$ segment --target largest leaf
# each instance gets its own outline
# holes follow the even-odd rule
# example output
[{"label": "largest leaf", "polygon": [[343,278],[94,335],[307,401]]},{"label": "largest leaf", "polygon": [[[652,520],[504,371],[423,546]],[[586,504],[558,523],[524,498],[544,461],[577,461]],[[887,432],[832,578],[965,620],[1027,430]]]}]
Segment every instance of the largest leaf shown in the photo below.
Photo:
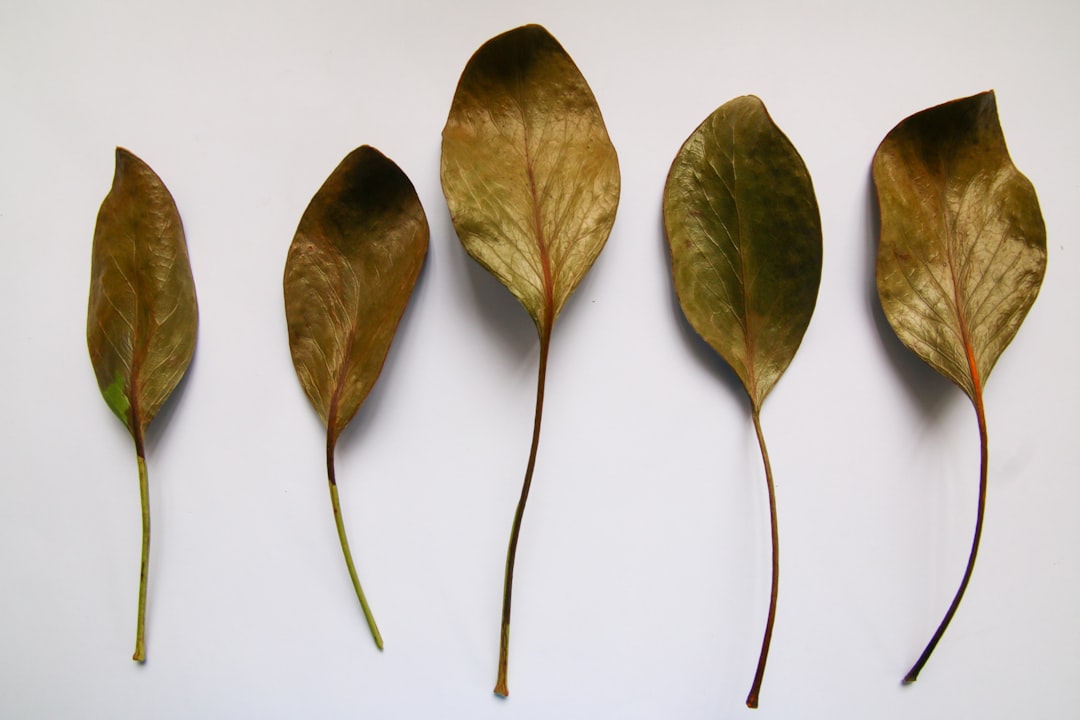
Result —
[{"label": "largest leaf", "polygon": [[761,405],[794,356],[809,323],[815,305],[821,272],[822,254],[821,224],[809,172],[793,145],[772,121],[760,99],[749,95],[730,101],[711,114],[687,139],[671,166],[664,193],[664,221],[670,247],[675,289],[686,318],[703,339],[734,369],[749,396],[754,424],[764,463],[771,521],[772,575],[770,602],[759,660],[746,705],[756,708],[772,635],[778,594],[779,550],[774,481],[760,422]]},{"label": "largest leaf", "polygon": [[355,569],[341,513],[334,464],[334,451],[341,432],[352,419],[376,382],[426,256],[430,228],[412,183],[395,163],[370,146],[362,146],[346,156],[316,193],[302,217],[288,253],[284,276],[284,299],[292,357],[300,383],[326,428],[326,463],[333,513],[348,572],[376,645],[381,649],[384,644]]},{"label": "largest leaf", "polygon": [[117,147],[114,182],[99,211],[93,242],[87,330],[89,352],[103,398],[115,414],[125,423],[134,441],[138,464],[142,518],[142,546],[136,644],[133,660],[145,661],[145,614],[149,557],[150,526],[149,495],[144,445],[146,430],[184,374],[192,358],[197,334],[198,314],[194,285],[182,224],[174,200],[162,181],[147,164],[125,149]]},{"label": "largest leaf", "polygon": [[904,680],[914,682],[954,616],[972,574],[982,530],[987,486],[987,433],[983,397],[984,384],[1000,355],[1012,340],[1037,295],[1045,271],[1046,257],[1045,228],[1033,186],[1011,162],[999,123],[993,91],[927,109],[902,121],[883,139],[872,162],[881,218],[881,231],[876,270],[878,292],[885,315],[901,341],[935,369],[957,384],[973,402],[980,433],[981,467],[976,526],[968,563],[957,593],[933,637]]},{"label": "largest leaf", "polygon": [[533,438],[520,500],[514,517],[507,557],[496,694],[507,695],[507,671],[512,580],[518,536],[531,483],[539,438],[547,360],[552,328],[564,304],[603,248],[614,222],[620,185],[617,157],[595,99],[583,76],[559,43],[543,28],[532,24],[502,34],[485,43],[469,61],[461,77],[443,133],[441,178],[454,226],[467,252],[501,281],[523,305],[536,325],[541,345]]}]

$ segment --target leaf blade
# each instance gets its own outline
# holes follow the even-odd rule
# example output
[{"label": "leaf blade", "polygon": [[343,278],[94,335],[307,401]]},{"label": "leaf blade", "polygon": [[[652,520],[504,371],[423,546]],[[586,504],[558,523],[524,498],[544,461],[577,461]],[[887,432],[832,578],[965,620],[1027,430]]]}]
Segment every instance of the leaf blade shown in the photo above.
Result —
[{"label": "leaf blade", "polygon": [[291,354],[301,385],[331,435],[335,439],[357,412],[380,374],[392,340],[426,256],[429,234],[426,216],[411,182],[398,166],[375,149],[365,145],[349,154],[325,181],[305,211],[288,252],[283,283]]},{"label": "leaf blade", "polygon": [[443,133],[441,172],[442,184],[457,234],[468,253],[505,285],[528,311],[540,331],[549,330],[569,297],[602,250],[614,222],[620,185],[617,157],[591,89],[563,47],[541,26],[532,25],[511,30],[488,41],[472,56],[462,74]]},{"label": "leaf blade", "polygon": [[991,91],[931,108],[906,118],[887,135],[875,154],[872,170],[882,219],[875,282],[884,313],[900,340],[928,364],[949,379],[975,401],[999,357],[1015,335],[1037,295],[1047,264],[1045,228],[1033,186],[1016,168],[1008,154],[998,118],[995,94]]},{"label": "leaf blade", "polygon": [[145,431],[184,374],[193,356],[198,324],[198,308],[183,227],[174,200],[165,185],[149,166],[124,148],[117,148],[113,185],[99,210],[92,251],[90,297],[88,306],[87,339],[92,364],[105,401],[140,445]]},{"label": "leaf blade", "polygon": [[747,96],[726,103],[711,114],[684,143],[670,169],[664,192],[664,222],[671,255],[674,285],[685,316],[701,337],[731,366],[742,382],[755,408],[759,407],[792,360],[813,314],[821,272],[822,250],[820,221],[810,176],[799,154],[771,119],[759,98]]}]

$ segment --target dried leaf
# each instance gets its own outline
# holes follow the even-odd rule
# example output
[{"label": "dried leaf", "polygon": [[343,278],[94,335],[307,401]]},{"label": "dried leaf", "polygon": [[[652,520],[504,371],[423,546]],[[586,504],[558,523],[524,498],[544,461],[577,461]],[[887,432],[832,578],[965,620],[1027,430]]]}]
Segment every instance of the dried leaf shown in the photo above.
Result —
[{"label": "dried leaf", "polygon": [[940,627],[904,681],[914,682],[955,613],[973,570],[984,514],[987,471],[987,439],[982,389],[998,358],[1014,336],[1037,295],[1045,271],[1046,257],[1045,228],[1033,186],[1011,162],[999,123],[993,91],[927,109],[902,121],[886,136],[874,156],[873,173],[880,209],[881,231],[876,274],[879,295],[885,315],[901,341],[927,363],[962,388],[975,405],[981,440],[981,480],[975,537],[962,583]]},{"label": "dried leaf", "polygon": [[540,342],[539,376],[533,438],[523,489],[512,526],[505,579],[497,694],[506,696],[511,592],[514,562],[520,525],[532,478],[538,444],[547,358],[552,327],[564,304],[603,248],[614,222],[620,187],[618,161],[595,99],[583,76],[559,43],[543,28],[532,24],[512,30],[485,43],[469,61],[461,77],[443,133],[441,181],[456,231],[467,252],[502,282],[524,306],[537,326]]},{"label": "dried leaf", "polygon": [[358,410],[380,374],[392,340],[420,272],[427,251],[429,232],[426,216],[411,182],[396,164],[371,147],[363,146],[348,155],[319,189],[303,215],[288,254],[284,278],[284,295],[291,353],[300,383],[327,428],[326,459],[332,503],[341,545],[353,585],[378,648],[384,647],[353,565],[341,515],[334,469],[334,450],[339,435]]},{"label": "dried leaf", "polygon": [[506,286],[533,317],[542,338],[548,332],[568,298],[602,250],[614,222],[620,185],[617,157],[595,99],[582,74],[558,42],[544,28],[530,24],[497,36],[483,45],[469,61],[461,77],[443,133],[441,179],[455,228],[466,251]]},{"label": "dried leaf", "polygon": [[125,424],[134,440],[139,470],[143,529],[136,649],[133,660],[145,661],[144,631],[149,542],[149,499],[144,447],[145,431],[184,374],[194,353],[198,321],[196,296],[182,224],[172,196],[152,169],[128,151],[117,147],[113,186],[100,208],[93,243],[87,331],[90,356],[103,397],[110,408]]},{"label": "dried leaf", "polygon": [[773,558],[771,600],[761,654],[747,705],[756,708],[771,638],[778,587],[778,539],[773,479],[759,418],[761,404],[790,363],[802,339],[814,309],[821,273],[822,243],[819,213],[809,173],[797,151],[772,121],[759,98],[748,96],[734,99],[713,112],[684,143],[671,168],[664,192],[664,220],[671,252],[674,286],[685,316],[697,332],[734,369],[750,397],[753,419],[765,466],[771,517]]}]

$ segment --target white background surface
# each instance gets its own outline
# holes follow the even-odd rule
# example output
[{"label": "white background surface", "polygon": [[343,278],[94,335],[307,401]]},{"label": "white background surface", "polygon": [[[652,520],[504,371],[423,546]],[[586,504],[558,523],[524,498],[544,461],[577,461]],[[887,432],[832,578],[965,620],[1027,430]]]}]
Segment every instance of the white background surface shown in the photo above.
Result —
[{"label": "white background surface", "polygon": [[[799,354],[762,411],[777,480],[781,542],[780,605],[759,718],[1065,718],[1080,705],[1080,524],[1077,309],[1080,305],[1078,91],[1080,5],[1067,2],[490,2],[10,2],[0,7],[0,311],[5,395],[0,407],[0,716],[7,718],[740,718],[757,657],[768,598],[768,520],[763,475],[745,398],[732,375],[687,327],[673,299],[660,214],[663,179],[681,142],[711,110],[736,95],[757,93],[809,165],[824,226],[825,261],[817,310]],[[537,346],[531,322],[509,294],[464,255],[450,224],[438,177],[441,129],[465,61],[489,37],[526,22],[541,22],[563,43],[593,87],[620,158],[624,190],[609,244],[565,311],[554,333],[543,440],[517,562],[509,700],[493,697],[504,552],[531,436]],[[973,530],[978,470],[978,430],[967,398],[908,354],[884,324],[872,286],[875,223],[869,165],[878,142],[907,114],[994,87],[1013,160],[1037,187],[1049,235],[1049,266],[1040,298],[987,385],[991,468],[986,530],[973,581],[954,623],[915,687],[898,683],[931,634],[959,583]],[[323,429],[296,381],[287,344],[281,282],[286,251],[305,205],[337,163],[358,144],[376,145],[410,174],[430,218],[431,251],[380,382],[338,447],[338,479],[359,573],[387,643],[381,655],[371,643],[340,556],[325,481]],[[133,665],[140,526],[135,458],[129,437],[99,398],[84,334],[92,232],[119,143],[149,162],[173,192],[185,225],[202,314],[197,351],[187,379],[152,428],[148,448],[153,524],[146,666]]]}]

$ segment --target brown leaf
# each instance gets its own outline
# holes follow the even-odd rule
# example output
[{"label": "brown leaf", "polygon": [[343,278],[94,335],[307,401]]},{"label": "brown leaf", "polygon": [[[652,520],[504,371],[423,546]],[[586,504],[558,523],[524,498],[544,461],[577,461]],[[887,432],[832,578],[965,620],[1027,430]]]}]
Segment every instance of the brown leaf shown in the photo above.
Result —
[{"label": "brown leaf", "polygon": [[171,194],[151,168],[125,149],[117,148],[113,186],[100,208],[93,243],[87,330],[88,348],[99,386],[107,405],[123,421],[134,439],[139,471],[143,531],[136,647],[133,660],[145,661],[145,612],[149,554],[150,516],[144,442],[146,429],[181,379],[192,358],[197,335],[198,313],[194,286],[182,224]]},{"label": "brown leaf", "polygon": [[1012,165],[998,119],[993,91],[928,109],[903,121],[887,135],[874,156],[873,173],[881,214],[881,233],[877,269],[878,291],[886,317],[901,341],[939,372],[955,382],[974,400],[1003,350],[1011,342],[1039,291],[1046,264],[1045,229],[1033,185]]},{"label": "brown leaf", "polygon": [[793,358],[807,328],[815,306],[822,265],[822,232],[815,195],[807,167],[789,140],[772,121],[760,99],[746,95],[726,103],[709,116],[684,143],[671,168],[664,192],[664,218],[671,254],[675,288],[687,320],[709,345],[718,352],[739,376],[755,409],[759,407]]},{"label": "brown leaf", "polygon": [[457,234],[468,253],[502,282],[524,306],[536,325],[541,345],[533,438],[521,496],[513,522],[505,576],[499,667],[495,693],[506,696],[511,594],[516,547],[538,448],[547,360],[552,327],[563,306],[603,248],[614,222],[620,187],[618,161],[593,94],[583,76],[560,44],[542,26],[530,25],[511,30],[488,41],[472,56],[461,76],[443,134],[441,174],[443,188]]},{"label": "brown leaf", "polygon": [[338,500],[332,455],[339,435],[358,410],[380,374],[392,340],[420,272],[427,251],[429,232],[426,216],[411,182],[397,165],[372,147],[364,146],[349,154],[319,189],[303,215],[287,257],[284,279],[284,296],[292,358],[302,387],[327,428],[327,467],[335,519],[350,576],[377,646],[382,649],[382,640],[360,586],[348,546]]},{"label": "brown leaf", "polygon": [[879,296],[887,319],[902,342],[936,370],[957,384],[973,401],[980,433],[981,467],[976,527],[968,563],[957,594],[937,630],[904,682],[914,682],[954,616],[972,574],[982,530],[987,488],[987,433],[982,389],[998,358],[1015,335],[1038,293],[1047,262],[1045,228],[1033,186],[1011,162],[999,123],[993,91],[927,109],[902,121],[886,136],[874,156],[873,171],[882,221],[876,273]]},{"label": "brown leaf", "polygon": [[93,244],[87,338],[91,359],[103,397],[140,445],[148,426],[184,374],[193,355],[197,331],[198,313],[194,286],[182,224],[172,196],[153,170],[129,151],[117,147],[113,187],[100,208]]},{"label": "brown leaf", "polygon": [[441,177],[456,232],[466,250],[505,285],[526,308],[543,336],[603,248],[615,219],[620,183],[617,157],[591,89],[565,50],[543,27],[532,25],[511,30],[488,41],[474,54],[463,71],[443,133]]},{"label": "brown leaf", "polygon": [[712,113],[687,139],[672,164],[664,191],[664,220],[670,248],[675,289],[686,318],[706,342],[734,369],[749,396],[754,424],[764,464],[771,519],[772,579],[769,608],[757,669],[746,702],[751,709],[757,706],[772,635],[778,594],[779,548],[773,475],[760,422],[760,406],[793,358],[808,326],[816,301],[822,267],[822,234],[817,204],[808,170],[795,148],[770,118],[763,103],[752,95],[731,100]]}]

